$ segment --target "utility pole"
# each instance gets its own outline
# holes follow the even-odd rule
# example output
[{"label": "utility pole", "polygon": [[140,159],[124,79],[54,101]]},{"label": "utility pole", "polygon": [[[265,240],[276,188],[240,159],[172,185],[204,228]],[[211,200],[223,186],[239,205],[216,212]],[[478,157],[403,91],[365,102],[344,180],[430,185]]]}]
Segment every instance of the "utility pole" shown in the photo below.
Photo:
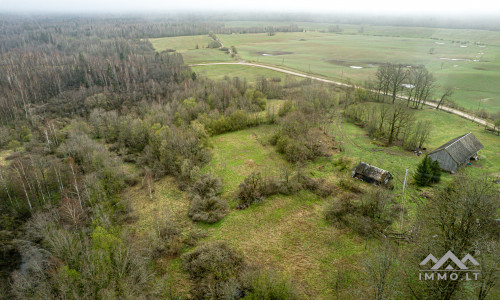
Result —
[{"label": "utility pole", "polygon": [[407,179],[408,169],[406,169],[404,181],[403,186],[403,193],[402,206],[401,217],[400,224],[401,228],[400,230],[402,234],[403,232],[403,225],[404,219],[405,201],[405,187]]}]

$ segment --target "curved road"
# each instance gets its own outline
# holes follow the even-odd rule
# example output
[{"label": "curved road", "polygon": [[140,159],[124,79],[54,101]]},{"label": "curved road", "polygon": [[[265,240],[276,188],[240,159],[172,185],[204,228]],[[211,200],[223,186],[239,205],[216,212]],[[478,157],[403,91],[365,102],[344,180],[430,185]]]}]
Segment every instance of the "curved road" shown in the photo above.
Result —
[{"label": "curved road", "polygon": [[[192,64],[188,66],[199,66],[222,65],[243,65],[247,66],[263,68],[267,69],[296,76],[310,79],[327,83],[335,84],[336,85],[349,87],[353,85],[351,85],[322,78],[309,75],[272,66],[265,65],[241,61],[239,62],[230,62],[210,63]],[[485,120],[455,109],[441,105],[440,109],[459,116],[477,123],[485,126],[493,128],[494,126],[493,124],[488,122]],[[431,102],[425,102],[424,104],[435,108],[438,104]],[[398,96],[398,98],[403,99],[408,99],[405,97]]]}]

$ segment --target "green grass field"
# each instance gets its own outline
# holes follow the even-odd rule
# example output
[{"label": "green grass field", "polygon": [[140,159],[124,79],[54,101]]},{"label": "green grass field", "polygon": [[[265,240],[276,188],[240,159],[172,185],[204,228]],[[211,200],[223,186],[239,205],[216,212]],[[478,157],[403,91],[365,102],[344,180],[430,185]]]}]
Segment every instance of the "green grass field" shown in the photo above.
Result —
[{"label": "green grass field", "polygon": [[246,78],[248,82],[253,83],[258,79],[262,77],[267,78],[280,78],[283,82],[287,76],[293,76],[279,72],[267,69],[249,66],[241,65],[212,65],[210,66],[193,66],[192,69],[199,75],[207,77],[213,79],[223,79],[225,76],[234,77]]},{"label": "green grass field", "polygon": [[[272,147],[263,145],[259,140],[270,134],[277,127],[265,125],[240,131],[223,134],[212,138],[213,148],[213,160],[203,171],[217,173],[223,180],[223,196],[230,202],[231,212],[221,221],[213,225],[195,224],[188,218],[189,198],[176,187],[175,181],[169,177],[156,181],[154,200],[149,200],[146,188],[135,187],[126,192],[124,197],[132,199],[132,207],[137,220],[129,226],[130,233],[135,237],[136,243],[142,247],[147,247],[148,236],[155,228],[157,220],[162,219],[167,215],[171,216],[188,232],[197,228],[207,232],[209,236],[203,240],[225,240],[232,246],[241,251],[249,262],[261,268],[273,268],[291,277],[297,286],[302,298],[331,299],[336,295],[345,299],[352,299],[348,289],[335,291],[333,283],[335,279],[337,266],[342,265],[351,285],[364,290],[363,278],[359,272],[363,255],[378,241],[366,241],[345,230],[340,230],[327,224],[323,216],[323,210],[328,201],[308,192],[301,192],[292,196],[273,196],[245,210],[235,210],[234,194],[240,182],[252,172],[259,171],[264,173],[275,172],[290,166]],[[169,273],[172,288],[183,297],[189,290],[190,284],[186,273],[181,271],[179,259],[161,258],[155,265],[159,274]]]},{"label": "green grass field", "polygon": [[[242,34],[218,35],[225,46],[236,46],[240,59],[284,67],[347,82],[360,83],[373,78],[378,65],[387,62],[415,65],[423,64],[436,75],[438,86],[433,96],[438,98],[443,87],[451,86],[456,88],[453,99],[458,105],[474,111],[483,109],[488,112],[500,112],[500,89],[496,83],[500,78],[500,33],[488,31],[380,26],[363,26],[364,34],[357,33],[361,26],[355,25],[340,25],[343,33],[330,33],[324,32],[330,24],[322,23],[302,23],[298,25],[314,31],[290,33],[277,33],[273,37],[266,34]],[[196,36],[192,37],[172,37],[152,40],[153,45],[159,50],[173,48],[184,55],[186,63],[232,61],[231,57],[222,52],[212,49],[194,49],[196,43],[207,42],[208,36]],[[207,76],[217,76],[228,70],[217,65],[218,70],[212,72],[207,71]],[[260,25],[255,22],[228,24],[242,27]],[[260,72],[255,69],[248,69],[250,77],[254,77],[253,72]],[[200,70],[206,71],[207,67]]]},{"label": "green grass field", "polygon": [[[261,34],[221,35],[221,40],[227,45],[236,46],[242,59],[263,63],[283,66],[305,72],[309,72],[342,81],[352,80],[355,84],[374,77],[378,65],[387,62],[415,65],[423,64],[434,73],[441,87],[450,86],[457,88],[452,99],[459,105],[473,110],[482,109],[492,112],[500,112],[500,90],[494,83],[500,79],[500,48],[496,46],[484,46],[471,43],[464,45],[446,40],[436,40],[428,38],[401,37],[349,34],[338,34],[315,32],[304,32],[300,33],[277,33],[274,37]],[[438,97],[441,89],[437,88],[434,97]],[[433,49],[433,54],[428,53]]]},{"label": "green grass field", "polygon": [[[213,158],[202,172],[212,172],[221,177],[223,182],[222,197],[229,202],[231,209],[228,215],[218,223],[210,225],[193,223],[188,217],[189,199],[187,192],[180,191],[175,180],[171,177],[162,178],[154,184],[154,196],[151,202],[146,188],[139,185],[132,187],[124,193],[123,198],[131,200],[135,220],[127,226],[128,232],[133,238],[137,247],[147,248],[149,239],[159,221],[169,217],[181,226],[184,234],[201,230],[209,235],[201,241],[223,240],[242,252],[247,261],[260,268],[272,268],[289,276],[298,288],[301,298],[318,299],[360,299],[369,287],[362,269],[364,258],[381,243],[378,239],[365,240],[347,229],[339,229],[325,223],[323,212],[330,199],[323,199],[309,192],[303,191],[291,196],[275,195],[245,210],[236,209],[235,193],[240,183],[252,172],[275,175],[285,168],[293,168],[267,141],[267,137],[276,129],[278,125],[263,125],[256,127],[211,137]],[[305,168],[310,176],[325,178],[334,184],[341,179],[350,180],[350,169],[361,160],[388,170],[394,175],[394,193],[400,196],[405,168],[410,169],[407,205],[408,212],[407,223],[414,216],[416,204],[411,197],[417,197],[422,191],[411,184],[411,175],[421,158],[397,146],[383,147],[367,136],[365,130],[351,123],[343,122],[341,128],[331,126],[331,133],[344,143],[344,151],[306,164]],[[480,174],[500,174],[500,159],[496,151],[500,138],[486,131],[480,126],[451,114],[430,109],[416,111],[416,118],[429,120],[433,127],[432,134],[427,146],[429,151],[455,137],[470,131],[486,146],[480,153],[482,159],[467,167],[465,171]],[[191,284],[187,274],[182,271],[180,258],[162,257],[153,263],[158,275],[168,274],[168,283],[177,296],[183,298],[188,295]],[[335,164],[342,157],[352,162],[347,170],[339,171]],[[284,100],[268,100],[268,106],[279,106]],[[450,182],[454,175],[443,174],[443,183]],[[371,185],[360,182],[356,184],[364,189],[372,189]],[[423,192],[433,192],[429,187]],[[338,270],[343,270],[341,280]],[[399,219],[392,226],[398,227]]]}]

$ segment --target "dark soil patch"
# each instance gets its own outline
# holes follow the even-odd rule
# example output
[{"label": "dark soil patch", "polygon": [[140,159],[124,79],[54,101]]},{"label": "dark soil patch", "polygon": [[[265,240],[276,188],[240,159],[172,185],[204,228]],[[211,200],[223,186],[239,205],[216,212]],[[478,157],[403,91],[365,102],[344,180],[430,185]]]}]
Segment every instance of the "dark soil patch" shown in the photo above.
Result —
[{"label": "dark soil patch", "polygon": [[478,70],[482,70],[486,71],[487,69],[479,67],[474,67],[472,68]]},{"label": "dark soil patch", "polygon": [[365,62],[359,63],[361,62],[356,62],[341,60],[327,60],[327,62],[336,65],[345,66],[347,67],[355,65],[356,66],[362,66],[363,68],[367,68],[378,67],[378,66],[383,64],[384,63],[376,62]]}]

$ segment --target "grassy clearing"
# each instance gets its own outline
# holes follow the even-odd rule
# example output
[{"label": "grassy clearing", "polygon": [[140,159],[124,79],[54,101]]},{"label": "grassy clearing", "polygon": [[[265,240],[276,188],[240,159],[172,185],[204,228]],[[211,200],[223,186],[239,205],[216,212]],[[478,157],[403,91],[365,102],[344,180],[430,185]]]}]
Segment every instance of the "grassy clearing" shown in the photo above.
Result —
[{"label": "grassy clearing", "polygon": [[[224,240],[241,251],[250,262],[262,268],[271,267],[290,275],[305,298],[330,299],[336,295],[345,298],[353,298],[344,290],[335,291],[333,287],[336,274],[336,266],[343,264],[353,286],[363,286],[358,263],[365,250],[365,242],[356,236],[327,225],[323,217],[323,209],[327,201],[309,192],[302,192],[293,196],[274,196],[246,210],[232,210],[221,222],[211,225],[193,224],[187,216],[189,202],[185,193],[178,190],[174,179],[167,177],[155,183],[154,201],[149,200],[147,190],[139,185],[128,190],[124,195],[131,202],[136,220],[127,229],[139,247],[148,247],[148,234],[155,228],[157,220],[162,220],[166,212],[185,228],[198,228],[210,233],[206,240]],[[233,192],[244,178],[253,171],[277,170],[287,164],[272,146],[264,146],[258,141],[258,137],[263,137],[271,133],[275,126],[267,125],[230,133],[212,138],[214,156],[211,164],[204,171],[212,170],[224,179],[224,197],[233,202]],[[187,295],[190,285],[187,275],[182,272],[179,259],[162,258],[154,264],[159,274],[170,274],[171,284],[179,295]]]},{"label": "grassy clearing", "polygon": [[213,151],[213,156],[211,162],[205,169],[206,171],[210,170],[222,178],[223,182],[223,196],[229,199],[233,198],[239,184],[249,175],[253,172],[261,172],[265,174],[272,174],[279,172],[280,168],[287,168],[291,166],[276,152],[273,146],[263,146],[259,141],[265,142],[267,136],[272,133],[274,126],[265,125],[254,128],[219,135],[213,138],[212,142],[214,146]]},{"label": "grassy clearing", "polygon": [[[183,55],[184,61],[188,64],[194,64],[199,63],[232,61],[231,57],[225,53],[217,49],[206,48],[209,43],[213,40],[207,35],[198,35],[196,36],[187,36],[173,37],[150,39],[153,46],[159,52],[171,49],[175,50]],[[198,49],[195,48],[198,44]]]},{"label": "grassy clearing", "polygon": [[169,49],[174,49],[178,51],[196,50],[196,45],[199,48],[206,48],[209,43],[213,41],[212,38],[207,35],[197,35],[193,36],[183,36],[175,37],[159,38],[149,39],[155,49],[157,49],[157,51],[161,51]]},{"label": "grassy clearing", "polygon": [[[332,281],[334,276],[334,265],[349,262],[349,272],[356,275],[358,271],[356,261],[363,251],[364,241],[325,224],[322,212],[327,200],[321,199],[309,192],[302,192],[293,196],[274,196],[267,199],[262,204],[255,205],[246,210],[232,210],[228,216],[215,225],[199,225],[210,232],[210,239],[222,239],[242,251],[249,261],[263,267],[274,267],[290,275],[299,285],[302,293],[308,297],[327,299],[333,297]],[[224,186],[222,195],[234,204],[234,192],[246,176],[255,171],[274,172],[290,165],[270,146],[262,145],[258,140],[270,134],[275,126],[266,125],[255,128],[229,133],[214,137],[212,141],[214,145],[212,162],[208,168],[223,178]]]},{"label": "grassy clearing", "polygon": [[233,77],[246,78],[248,82],[255,83],[258,79],[262,77],[267,78],[280,78],[283,82],[287,76],[293,76],[279,72],[267,69],[242,65],[214,65],[210,66],[195,66],[191,68],[199,75],[207,77],[213,79],[222,79],[226,76]]},{"label": "grassy clearing", "polygon": [[[269,198],[263,203],[242,211],[233,211],[215,227],[210,229],[212,239],[225,239],[229,244],[242,251],[249,261],[263,268],[272,267],[289,274],[304,295],[308,298],[331,299],[334,292],[332,288],[335,265],[346,261],[349,265],[349,270],[353,275],[358,273],[357,261],[363,252],[364,242],[359,239],[326,224],[322,214],[325,201],[308,192],[302,192],[294,196],[274,196]],[[356,276],[353,286],[360,286],[359,277]]]}]

